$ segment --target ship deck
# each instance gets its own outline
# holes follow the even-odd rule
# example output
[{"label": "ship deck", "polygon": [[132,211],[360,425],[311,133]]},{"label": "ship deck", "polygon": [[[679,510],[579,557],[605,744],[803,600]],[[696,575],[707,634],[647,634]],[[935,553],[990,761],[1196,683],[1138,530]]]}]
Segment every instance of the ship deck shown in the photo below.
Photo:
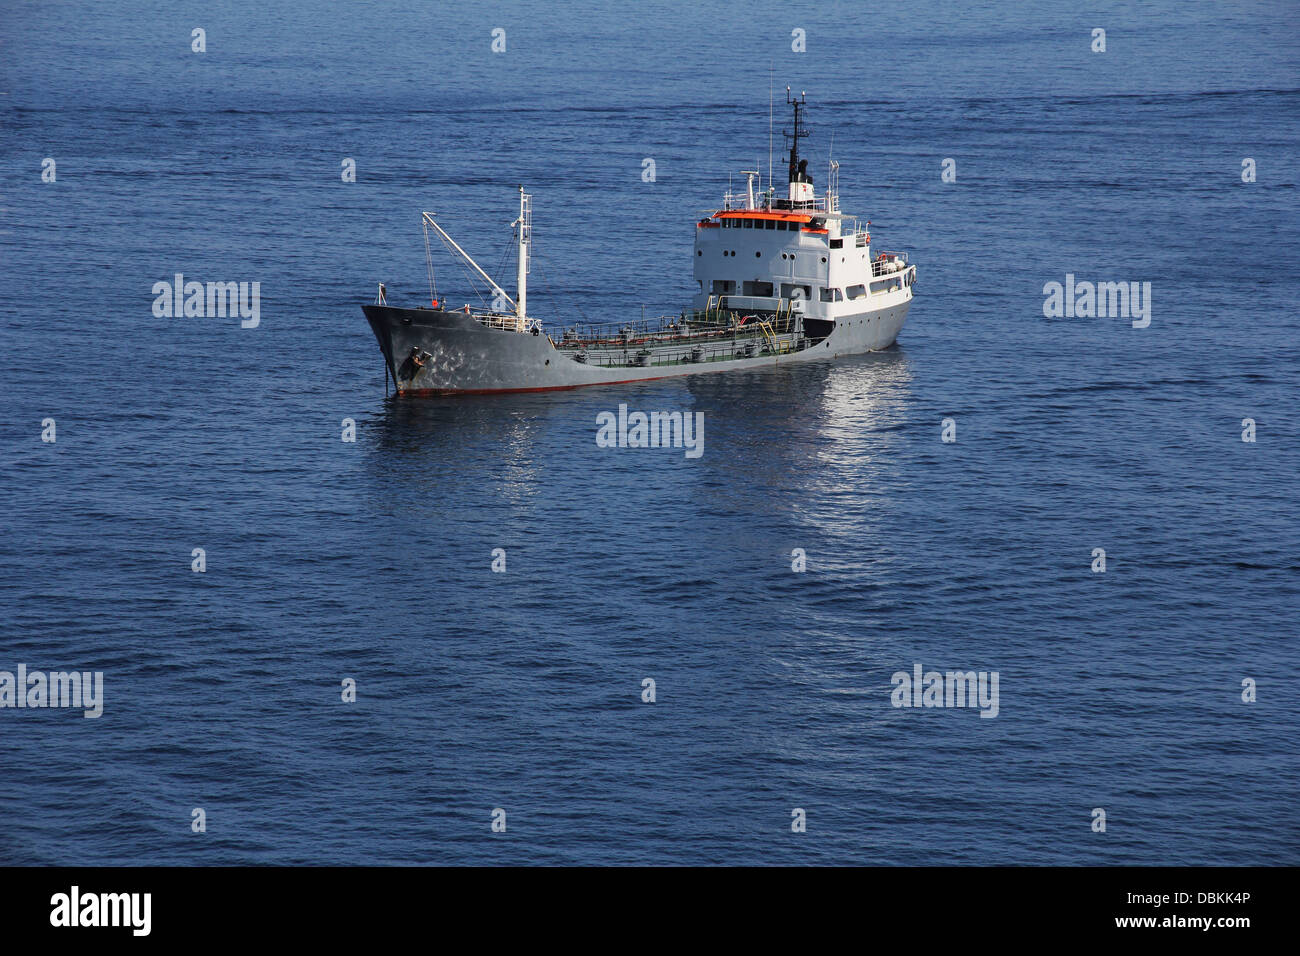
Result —
[{"label": "ship deck", "polygon": [[559,340],[553,340],[556,349],[581,363],[604,367],[637,367],[694,364],[756,357],[760,355],[783,354],[807,347],[811,340],[801,330],[796,317],[711,311],[691,313],[614,326],[579,326],[568,328]]}]

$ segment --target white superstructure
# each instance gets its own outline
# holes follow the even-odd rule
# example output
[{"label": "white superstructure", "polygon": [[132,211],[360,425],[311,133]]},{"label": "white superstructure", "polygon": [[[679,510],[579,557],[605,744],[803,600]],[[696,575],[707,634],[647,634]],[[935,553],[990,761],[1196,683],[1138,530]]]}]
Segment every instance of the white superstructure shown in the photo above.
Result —
[{"label": "white superstructure", "polygon": [[888,252],[873,254],[868,223],[839,211],[837,162],[829,162],[827,190],[818,197],[805,160],[798,159],[798,140],[808,133],[799,123],[803,100],[788,99],[795,112],[795,128],[786,134],[792,141],[789,157],[789,179],[784,196],[777,198],[772,186],[756,195],[753,182],[758,172],[746,169],[747,185],[743,193],[726,192],[723,206],[697,223],[695,243],[695,308],[803,315],[806,324],[835,323],[910,300],[915,273],[905,254]]}]

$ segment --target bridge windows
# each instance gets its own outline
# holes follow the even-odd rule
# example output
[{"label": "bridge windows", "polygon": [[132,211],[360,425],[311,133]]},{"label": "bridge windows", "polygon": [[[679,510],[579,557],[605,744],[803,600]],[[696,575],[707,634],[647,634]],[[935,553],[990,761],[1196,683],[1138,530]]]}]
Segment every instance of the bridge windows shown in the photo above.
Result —
[{"label": "bridge windows", "polygon": [[773,283],[765,281],[756,281],[745,281],[743,284],[743,293],[746,296],[759,297],[772,297],[773,293]]},{"label": "bridge windows", "polygon": [[728,217],[720,220],[719,225],[724,228],[748,228],[766,230],[792,231],[799,232],[803,227],[805,223],[781,219],[740,217]]}]

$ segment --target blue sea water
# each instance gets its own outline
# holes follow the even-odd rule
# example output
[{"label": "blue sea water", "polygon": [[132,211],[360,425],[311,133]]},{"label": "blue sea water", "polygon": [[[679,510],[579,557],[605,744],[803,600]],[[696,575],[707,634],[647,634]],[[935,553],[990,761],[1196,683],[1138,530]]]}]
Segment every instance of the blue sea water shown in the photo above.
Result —
[{"label": "blue sea water", "polygon": [[[0,864],[436,863],[655,864],[1298,864],[1299,392],[1300,13],[1294,3],[514,4],[241,3],[5,3],[0,10],[0,670],[102,670],[105,712],[0,709]],[[917,297],[896,349],[837,362],[551,394],[441,400],[386,398],[381,358],[359,308],[384,280],[394,302],[427,296],[419,211],[428,209],[488,267],[508,244],[517,182],[534,192],[537,255],[529,303],[549,325],[673,312],[689,303],[693,224],[740,168],[766,166],[768,89],[808,92],[818,183],[833,134],[844,208],[870,218],[877,247],[906,250],[918,267]],[[596,416],[619,405],[705,413],[705,454],[596,447]],[[891,674],[924,668],[999,672],[1000,712],[892,707]],[[1043,286],[1066,277],[1152,283],[1151,320],[1043,317]],[[153,316],[154,282],[260,281],[260,322]],[[469,297],[458,267],[439,259],[440,292]],[[792,809],[807,811],[807,833],[791,832]]]}]

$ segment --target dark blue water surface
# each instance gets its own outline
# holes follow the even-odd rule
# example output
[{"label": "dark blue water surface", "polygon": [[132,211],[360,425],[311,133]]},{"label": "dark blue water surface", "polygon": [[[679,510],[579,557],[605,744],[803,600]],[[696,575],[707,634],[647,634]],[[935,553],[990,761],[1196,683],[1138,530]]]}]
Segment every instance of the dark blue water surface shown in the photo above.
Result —
[{"label": "dark blue water surface", "polygon": [[[1300,16],[1294,3],[1002,4],[395,4],[5,3],[0,11],[0,480],[0,670],[103,670],[105,712],[0,709],[0,863],[625,863],[1300,864],[1297,654],[1299,585]],[[877,247],[908,251],[918,266],[917,296],[897,349],[829,363],[543,395],[439,400],[386,399],[381,358],[359,308],[385,280],[395,302],[427,296],[420,211],[427,208],[490,269],[508,245],[518,182],[534,192],[536,252],[529,305],[550,325],[678,311],[690,301],[693,221],[720,198],[730,172],[766,162],[768,87],[808,92],[812,171],[821,184],[832,131],[845,209],[870,218]],[[705,453],[597,448],[595,416],[618,407],[704,412]],[[891,674],[923,667],[1000,673],[1000,713],[891,707]],[[187,279],[261,282],[261,323],[153,316],[154,282]],[[1066,277],[1152,283],[1152,319],[1043,317],[1043,285]],[[470,298],[460,267],[437,258],[440,292]],[[490,832],[492,809],[507,810],[507,833]],[[807,811],[807,833],[791,832],[791,809]],[[206,53],[190,52],[193,28],[206,29]]]}]

